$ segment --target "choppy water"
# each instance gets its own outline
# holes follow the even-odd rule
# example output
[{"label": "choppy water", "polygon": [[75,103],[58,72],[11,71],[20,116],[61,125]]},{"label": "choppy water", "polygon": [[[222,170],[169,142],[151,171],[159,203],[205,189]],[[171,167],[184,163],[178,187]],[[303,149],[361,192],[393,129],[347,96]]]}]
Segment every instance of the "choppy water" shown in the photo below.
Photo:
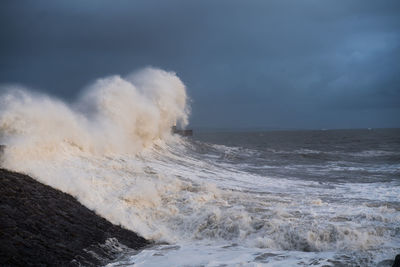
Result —
[{"label": "choppy water", "polygon": [[[183,141],[171,148],[170,154],[162,160],[165,166],[152,165],[154,173],[171,176],[188,184],[187,192],[178,194],[175,199],[164,202],[165,206],[171,205],[179,211],[167,219],[167,227],[178,236],[170,245],[158,245],[121,260],[111,266],[134,263],[138,266],[286,266],[294,265],[307,266],[390,266],[389,262],[400,250],[400,130],[382,130],[293,131],[280,132],[230,133],[201,133],[191,140]],[[206,188],[212,184],[212,189]]]}]

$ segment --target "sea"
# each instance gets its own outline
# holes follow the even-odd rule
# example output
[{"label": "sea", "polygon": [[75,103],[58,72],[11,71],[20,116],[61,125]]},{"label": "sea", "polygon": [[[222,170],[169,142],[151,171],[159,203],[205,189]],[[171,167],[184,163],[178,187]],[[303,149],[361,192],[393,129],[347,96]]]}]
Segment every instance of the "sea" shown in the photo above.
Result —
[{"label": "sea", "polygon": [[1,167],[28,174],[39,181],[72,195],[84,205],[111,222],[133,231],[154,243],[139,251],[126,249],[115,240],[107,240],[111,247],[121,252],[119,257],[106,266],[358,266],[390,266],[396,254],[400,254],[400,129],[319,130],[208,132],[195,131],[193,137],[183,137],[171,133],[171,126],[179,120],[184,126],[188,119],[186,88],[174,73],[149,68],[128,77],[113,76],[98,80],[91,86],[73,104],[23,88],[11,89],[0,97],[0,140],[5,146],[1,161]]},{"label": "sea", "polygon": [[168,244],[156,245],[124,257],[108,266],[190,266],[391,266],[391,261],[400,250],[400,129],[361,129],[355,130],[270,131],[262,132],[218,132],[198,133],[192,138],[183,138],[173,145],[156,151],[158,160],[147,166],[149,175],[169,180],[168,185],[179,183],[180,189],[164,189],[158,204],[167,215],[161,215],[157,210],[157,225],[164,227],[170,238]]}]

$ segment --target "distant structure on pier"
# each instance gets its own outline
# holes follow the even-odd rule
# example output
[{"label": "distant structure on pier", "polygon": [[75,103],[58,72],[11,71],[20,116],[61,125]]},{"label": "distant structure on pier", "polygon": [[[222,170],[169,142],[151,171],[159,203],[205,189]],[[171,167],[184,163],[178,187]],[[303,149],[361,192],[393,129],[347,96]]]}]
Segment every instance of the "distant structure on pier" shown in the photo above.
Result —
[{"label": "distant structure on pier", "polygon": [[175,126],[173,126],[172,129],[172,133],[174,134],[178,134],[182,136],[192,136],[193,134],[193,130],[191,129],[179,129]]}]

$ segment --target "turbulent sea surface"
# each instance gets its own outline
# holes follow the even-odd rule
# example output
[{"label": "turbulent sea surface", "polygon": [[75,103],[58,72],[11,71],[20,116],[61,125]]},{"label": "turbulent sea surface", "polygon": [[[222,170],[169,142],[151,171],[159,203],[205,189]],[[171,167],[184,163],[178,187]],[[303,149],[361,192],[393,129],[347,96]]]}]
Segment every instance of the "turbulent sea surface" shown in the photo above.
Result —
[{"label": "turbulent sea surface", "polygon": [[34,94],[24,89],[12,89],[0,97],[0,142],[6,145],[1,161],[2,167],[27,174],[44,183],[74,196],[84,205],[113,223],[121,225],[158,244],[142,251],[124,255],[109,266],[250,266],[389,266],[391,261],[400,250],[400,129],[305,131],[278,131],[246,133],[196,133],[192,139],[171,135],[171,126],[178,122],[185,126],[188,118],[185,87],[175,74],[156,69],[146,69],[127,77],[113,76],[98,80],[84,92],[75,103],[68,104],[44,95]]},{"label": "turbulent sea surface", "polygon": [[157,161],[148,162],[148,171],[156,176],[165,176],[180,184],[180,189],[161,195],[161,206],[174,210],[168,216],[159,218],[159,224],[166,228],[171,244],[153,247],[128,257],[111,266],[135,262],[139,266],[289,266],[293,265],[308,266],[390,266],[390,261],[400,250],[400,129],[379,129],[373,130],[289,131],[280,131],[245,133],[199,133],[192,139],[180,140],[172,146],[156,150]]}]

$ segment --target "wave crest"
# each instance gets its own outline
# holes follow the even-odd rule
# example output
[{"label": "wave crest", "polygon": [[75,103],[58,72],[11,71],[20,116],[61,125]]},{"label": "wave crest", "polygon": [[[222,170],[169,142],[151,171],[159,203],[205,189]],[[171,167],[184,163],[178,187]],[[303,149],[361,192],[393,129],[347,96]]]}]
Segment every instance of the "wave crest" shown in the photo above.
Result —
[{"label": "wave crest", "polygon": [[170,135],[171,126],[178,123],[183,126],[187,124],[189,110],[187,106],[187,98],[185,86],[174,73],[152,68],[147,68],[126,77],[112,76],[97,80],[90,86],[75,103],[69,105],[59,100],[44,95],[32,93],[22,88],[13,88],[1,96],[0,123],[1,141],[8,146],[6,151],[21,155],[39,157],[57,154],[71,148],[92,153],[136,153],[149,146],[157,140],[163,139]]}]

